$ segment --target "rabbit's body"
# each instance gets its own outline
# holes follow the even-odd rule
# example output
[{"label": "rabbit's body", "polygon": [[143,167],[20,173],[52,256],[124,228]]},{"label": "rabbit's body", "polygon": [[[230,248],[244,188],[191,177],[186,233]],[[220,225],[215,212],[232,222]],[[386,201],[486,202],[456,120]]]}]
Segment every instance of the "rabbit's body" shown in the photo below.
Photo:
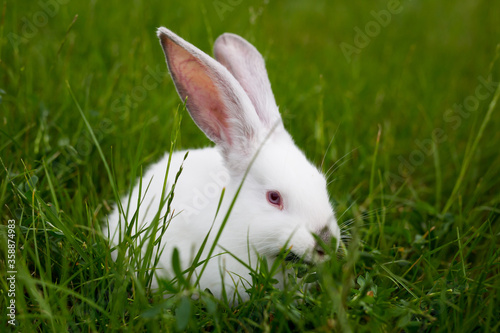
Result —
[{"label": "rabbit's body", "polygon": [[[212,231],[201,259],[205,259],[224,218],[246,173],[246,177],[214,253],[200,280],[200,287],[209,289],[220,298],[223,284],[229,293],[236,288],[243,298],[251,280],[248,269],[236,260],[234,256],[255,268],[258,254],[266,257],[270,264],[286,245],[295,255],[311,262],[323,259],[324,253],[311,233],[318,234],[326,243],[333,237],[340,239],[340,234],[326,188],[326,182],[322,174],[308,162],[284,128],[269,83],[262,58],[255,48],[238,36],[227,34],[220,36],[214,46],[216,61],[166,29],[160,27],[158,34],[165,52],[169,69],[179,94],[186,104],[191,116],[197,124],[217,146],[212,148],[190,150],[187,159],[183,162],[186,151],[173,153],[165,193],[169,193],[176,174],[182,163],[183,169],[176,185],[170,209],[173,217],[162,240],[165,247],[159,261],[165,275],[172,276],[171,258],[174,248],[178,248],[183,270],[188,268],[211,227]],[[130,201],[128,221],[138,209],[138,222],[146,227],[158,213],[169,154],[149,168],[142,178],[141,206],[137,208],[139,185],[134,188]],[[124,219],[116,209],[109,218],[109,233],[113,242],[117,241],[118,230]],[[225,194],[218,214],[215,218],[223,187]],[[126,204],[129,198],[124,198],[121,203]],[[165,216],[165,206],[160,216]]]},{"label": "rabbit's body", "polygon": [[[174,214],[162,241],[163,247],[158,273],[171,271],[172,267],[168,264],[172,257],[173,249],[178,248],[183,270],[188,269],[213,223],[213,231],[208,244],[210,245],[220,226],[221,220],[215,218],[218,204],[222,189],[227,188],[229,177],[225,168],[222,163],[222,158],[216,148],[205,148],[201,149],[190,150],[188,158],[184,161],[187,151],[172,152],[169,171],[165,188],[165,194],[169,193],[177,173],[182,163],[183,169],[176,185],[174,198],[170,206],[171,215],[166,217],[167,222]],[[142,190],[139,194],[139,185],[135,187],[130,197],[129,218],[137,211],[137,203],[140,195],[142,202],[137,220],[139,225],[138,230],[145,230],[154,219],[160,206],[160,200],[164,185],[165,176],[170,154],[166,154],[163,158],[148,168],[142,178]],[[221,290],[220,278],[214,275],[219,271],[212,266],[219,265],[215,260],[208,265],[201,284],[201,288],[209,288],[214,294],[220,294]],[[117,232],[119,225],[119,213],[116,208],[109,218],[109,230]],[[238,271],[238,265],[234,265],[232,258],[224,258],[232,267],[231,271]],[[167,205],[164,205],[160,214],[160,222],[167,212]],[[220,216],[224,214],[228,202],[226,198]],[[210,247],[206,246],[202,259],[206,258]],[[199,167],[203,165],[203,172],[199,172]],[[122,202],[127,202],[128,198],[124,198]],[[154,280],[153,287],[157,286]],[[207,281],[218,283],[205,283]]]}]

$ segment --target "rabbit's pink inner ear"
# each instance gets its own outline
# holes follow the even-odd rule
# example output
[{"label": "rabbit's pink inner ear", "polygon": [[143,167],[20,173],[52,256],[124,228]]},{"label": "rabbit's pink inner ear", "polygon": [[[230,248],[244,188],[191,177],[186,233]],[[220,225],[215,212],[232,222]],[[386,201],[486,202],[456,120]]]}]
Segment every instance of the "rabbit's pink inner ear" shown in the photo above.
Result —
[{"label": "rabbit's pink inner ear", "polygon": [[196,123],[206,134],[211,140],[218,144],[224,142],[231,145],[231,139],[228,129],[228,119],[226,107],[222,98],[220,89],[214,82],[216,79],[210,68],[182,47],[178,45],[167,37],[162,37],[162,42],[166,50],[166,54],[172,77],[181,98],[186,101],[187,107],[191,116]]}]

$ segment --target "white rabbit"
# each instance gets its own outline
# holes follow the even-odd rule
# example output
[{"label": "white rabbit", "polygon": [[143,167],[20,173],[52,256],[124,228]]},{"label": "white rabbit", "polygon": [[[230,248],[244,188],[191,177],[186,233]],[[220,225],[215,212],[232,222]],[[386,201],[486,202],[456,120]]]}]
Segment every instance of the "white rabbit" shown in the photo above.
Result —
[{"label": "white rabbit", "polygon": [[[328,195],[324,176],[311,164],[297,147],[283,125],[266,72],[264,60],[256,48],[239,36],[227,33],[220,36],[214,44],[215,60],[162,26],[157,33],[164,51],[168,68],[180,98],[185,102],[190,115],[197,125],[216,146],[209,148],[190,150],[177,183],[171,205],[174,216],[162,240],[165,246],[159,263],[162,269],[158,274],[174,277],[171,262],[174,248],[178,248],[182,268],[187,270],[213,223],[213,229],[201,260],[205,260],[215,236],[248,168],[248,173],[213,254],[199,282],[201,289],[209,288],[216,297],[221,297],[223,284],[229,296],[237,291],[243,299],[248,297],[245,291],[252,281],[248,269],[235,259],[232,254],[253,267],[257,264],[257,253],[271,263],[285,245],[291,248],[292,257],[314,263],[324,259],[325,255],[312,233],[319,235],[327,243],[334,237],[340,241],[340,232]],[[158,212],[168,158],[168,154],[143,174],[141,200],[137,221],[144,226],[149,224]],[[124,219],[116,208],[109,217],[109,230],[103,229],[114,244],[118,242],[119,226],[124,227]],[[183,161],[186,151],[173,152],[165,193],[169,191],[176,173]],[[124,205],[129,202],[129,219],[136,212],[139,193],[139,183],[134,189],[130,198],[123,198]],[[223,187],[225,194],[217,217],[214,221]],[[283,277],[277,276],[278,281],[283,284]],[[161,217],[167,212],[164,206]],[[198,275],[201,267],[196,270]]]}]

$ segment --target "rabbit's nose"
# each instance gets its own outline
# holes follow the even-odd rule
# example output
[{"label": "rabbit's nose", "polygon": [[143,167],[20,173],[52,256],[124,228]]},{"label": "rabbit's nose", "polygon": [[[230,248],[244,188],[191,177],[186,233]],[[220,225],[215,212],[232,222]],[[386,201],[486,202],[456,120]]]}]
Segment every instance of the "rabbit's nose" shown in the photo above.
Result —
[{"label": "rabbit's nose", "polygon": [[329,227],[326,226],[322,228],[318,235],[322,241],[328,244],[330,243],[333,237],[332,233]]},{"label": "rabbit's nose", "polygon": [[[329,246],[333,237],[332,233],[328,227],[325,227],[321,229],[322,230],[318,233],[319,239],[325,244],[323,245]],[[325,251],[322,245],[317,241],[314,248],[315,253],[321,258],[325,255]]]}]

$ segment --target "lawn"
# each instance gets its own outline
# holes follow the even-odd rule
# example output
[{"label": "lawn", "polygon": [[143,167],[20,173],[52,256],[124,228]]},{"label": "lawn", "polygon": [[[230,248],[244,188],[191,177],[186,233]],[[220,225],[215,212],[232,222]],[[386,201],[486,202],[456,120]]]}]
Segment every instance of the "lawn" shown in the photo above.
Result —
[{"label": "lawn", "polygon": [[[130,1],[8,0],[0,7],[0,284],[1,330],[29,332],[102,331],[225,331],[461,332],[494,332],[500,330],[500,153],[500,61],[500,1],[436,1],[420,0],[334,1],[248,1],[244,0],[196,1]],[[211,144],[189,117],[174,89],[155,30],[163,25],[211,55],[214,39],[225,31],[239,34],[255,45],[265,57],[269,78],[286,127],[309,159],[331,177],[328,190],[346,237],[339,255],[316,267],[282,262],[273,269],[293,268],[302,279],[293,277],[285,290],[276,289],[269,269],[254,272],[249,301],[235,305],[216,299],[180,276],[174,281],[163,280],[161,290],[150,290],[152,268],[133,244],[121,244],[130,250],[128,257],[112,261],[110,246],[100,231],[115,201],[128,190],[137,175],[175,145],[176,149],[204,147]]]}]

